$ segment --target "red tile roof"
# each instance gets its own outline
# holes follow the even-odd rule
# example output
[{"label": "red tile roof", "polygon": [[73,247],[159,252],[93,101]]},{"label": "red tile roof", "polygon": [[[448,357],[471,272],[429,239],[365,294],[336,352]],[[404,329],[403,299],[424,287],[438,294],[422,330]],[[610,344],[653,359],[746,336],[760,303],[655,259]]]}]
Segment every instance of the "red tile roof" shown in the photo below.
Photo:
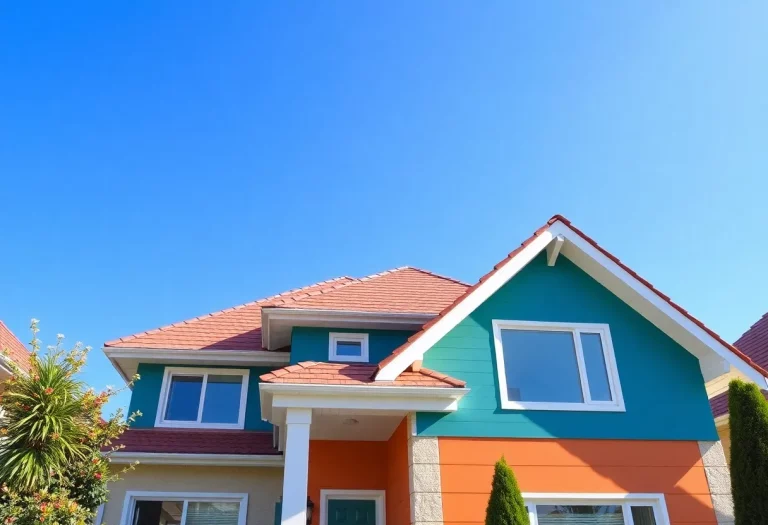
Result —
[{"label": "red tile roof", "polygon": [[125,337],[105,343],[105,347],[126,347],[176,349],[203,349],[258,350],[262,349],[261,330],[261,309],[266,306],[275,307],[313,309],[335,309],[371,312],[430,313],[436,314],[465,290],[468,285],[456,280],[411,267],[403,267],[362,278],[341,277],[178,323]]},{"label": "red tile roof", "polygon": [[362,385],[374,387],[386,386],[419,387],[455,387],[460,388],[465,386],[465,382],[422,367],[418,372],[414,371],[406,371],[400,374],[395,381],[374,381],[374,374],[377,368],[374,364],[321,363],[309,361],[303,362],[270,372],[259,377],[261,381],[269,383],[311,384],[324,385]]},{"label": "red tile roof", "polygon": [[421,330],[412,336],[389,356],[379,363],[378,368],[380,370],[419,339],[426,331],[459,304],[484,282],[512,260],[521,251],[556,222],[561,222],[567,226],[584,240],[606,256],[676,310],[691,321],[732,352],[748,365],[764,376],[768,378],[768,370],[760,366],[744,353],[734,346],[728,343],[717,334],[706,326],[699,320],[658,290],[649,282],[632,270],[576,227],[567,219],[560,215],[554,215],[547,223],[537,230],[516,249],[504,259],[497,264],[474,285],[466,289],[466,291],[443,310],[433,319],[424,325]]},{"label": "red tile roof", "polygon": [[28,370],[30,365],[30,354],[25,346],[10,330],[1,320],[0,322],[0,352],[4,351],[7,349],[9,353],[8,357],[18,366],[23,370]]},{"label": "red tile roof", "polygon": [[273,436],[271,432],[262,432],[238,430],[179,429],[152,428],[146,429],[128,429],[115,444],[120,444],[126,447],[119,452],[209,454],[275,455],[281,453],[273,447]]},{"label": "red tile roof", "polygon": [[[733,345],[750,358],[761,367],[768,368],[768,313],[766,313],[741,336]],[[710,399],[711,408],[714,416],[718,417],[728,413],[728,395],[727,391]],[[768,399],[768,391],[763,391],[764,396]]]}]

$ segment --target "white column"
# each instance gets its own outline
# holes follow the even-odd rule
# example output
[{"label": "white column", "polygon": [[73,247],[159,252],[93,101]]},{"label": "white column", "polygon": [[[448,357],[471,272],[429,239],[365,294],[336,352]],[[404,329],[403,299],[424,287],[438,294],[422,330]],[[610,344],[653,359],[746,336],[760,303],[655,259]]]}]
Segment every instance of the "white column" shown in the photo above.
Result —
[{"label": "white column", "polygon": [[299,408],[287,408],[285,429],[286,435],[283,493],[281,523],[283,525],[306,525],[306,515],[308,471],[309,442],[311,418],[311,409]]}]

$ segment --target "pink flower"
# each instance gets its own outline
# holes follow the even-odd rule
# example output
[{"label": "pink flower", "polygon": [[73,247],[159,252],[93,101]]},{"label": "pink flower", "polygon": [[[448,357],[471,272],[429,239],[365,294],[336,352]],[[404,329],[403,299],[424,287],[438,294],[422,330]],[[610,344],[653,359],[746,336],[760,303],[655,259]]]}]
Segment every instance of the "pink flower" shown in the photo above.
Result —
[{"label": "pink flower", "polygon": [[49,387],[44,390],[45,394],[50,395],[54,392],[54,389],[50,387]]}]

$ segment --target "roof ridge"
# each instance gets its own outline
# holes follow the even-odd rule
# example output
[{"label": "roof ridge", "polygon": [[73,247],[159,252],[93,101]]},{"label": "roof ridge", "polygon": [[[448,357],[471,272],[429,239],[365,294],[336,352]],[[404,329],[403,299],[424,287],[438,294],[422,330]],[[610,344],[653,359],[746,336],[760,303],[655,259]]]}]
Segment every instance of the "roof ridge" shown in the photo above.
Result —
[{"label": "roof ridge", "polygon": [[317,286],[328,285],[344,279],[354,280],[356,279],[348,276],[341,276],[335,278],[319,282],[309,285],[293,289],[249,302],[219,310],[206,314],[190,318],[149,330],[139,332],[105,342],[103,346],[107,346],[117,343],[126,342],[143,336],[165,331],[174,328],[190,324],[236,310],[269,302],[280,298],[289,296]]}]

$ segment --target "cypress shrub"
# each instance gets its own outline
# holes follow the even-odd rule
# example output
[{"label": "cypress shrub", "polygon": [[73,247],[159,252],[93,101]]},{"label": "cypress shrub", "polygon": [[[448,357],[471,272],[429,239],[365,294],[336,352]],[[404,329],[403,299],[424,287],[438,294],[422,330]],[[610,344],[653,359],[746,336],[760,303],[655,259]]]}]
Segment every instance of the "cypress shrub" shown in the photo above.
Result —
[{"label": "cypress shrub", "polygon": [[768,404],[757,385],[739,380],[732,380],[729,386],[729,404],[731,443],[731,477],[736,525],[761,525],[767,522],[768,510]]},{"label": "cypress shrub", "polygon": [[492,487],[487,508],[485,525],[529,525],[528,514],[514,474],[503,456],[495,465]]}]

